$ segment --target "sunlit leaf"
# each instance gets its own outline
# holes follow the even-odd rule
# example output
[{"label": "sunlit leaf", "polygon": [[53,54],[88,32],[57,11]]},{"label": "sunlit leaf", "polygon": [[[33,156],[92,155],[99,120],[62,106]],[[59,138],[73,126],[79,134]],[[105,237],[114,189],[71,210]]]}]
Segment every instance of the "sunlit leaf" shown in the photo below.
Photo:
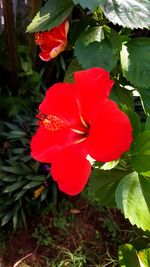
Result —
[{"label": "sunlit leaf", "polygon": [[136,225],[141,228],[145,231],[148,230],[150,231],[150,199],[149,195],[150,189],[150,179],[146,177],[142,176],[139,176],[137,172],[132,172],[123,178],[120,182],[117,188],[115,196],[116,200],[117,206],[124,214],[125,218],[128,218],[133,225]]},{"label": "sunlit leaf", "polygon": [[116,167],[116,166],[119,162],[119,160],[113,160],[115,161],[107,162],[103,165],[100,167],[100,169],[105,170],[110,170]]},{"label": "sunlit leaf", "polygon": [[93,67],[99,67],[104,68],[109,71],[110,71],[116,66],[118,57],[119,56],[119,52],[121,48],[121,40],[119,34],[113,30],[105,27],[98,26],[98,27],[89,28],[84,31],[79,37],[76,42],[75,47],[75,55],[76,55],[79,62],[83,68],[87,69]]},{"label": "sunlit leaf", "polygon": [[120,54],[121,56],[121,65],[123,73],[123,74],[127,80],[131,82],[131,83],[140,87],[148,88],[150,85],[150,74],[149,76],[150,70],[150,56],[149,58],[150,52],[150,39],[145,37],[140,37],[132,40],[123,44],[122,49]]},{"label": "sunlit leaf", "polygon": [[150,248],[146,249],[144,249],[139,252],[138,254],[139,258],[143,265],[142,267],[144,266],[145,267],[149,267],[150,265]]},{"label": "sunlit leaf", "polygon": [[122,0],[106,0],[102,6],[101,6],[103,10],[105,15],[109,20],[115,24],[118,24],[124,27],[127,27],[132,29],[135,28],[148,28],[150,24],[150,4],[149,0]]},{"label": "sunlit leaf", "polygon": [[56,1],[48,0],[46,3],[40,10],[36,15],[30,24],[27,28],[27,32],[36,32],[49,30],[57,26],[63,22],[70,14],[72,10],[73,4],[74,3],[70,0],[58,0]]},{"label": "sunlit leaf", "polygon": [[137,267],[141,267],[140,263],[139,262],[137,253],[134,247],[130,244],[124,244],[120,246],[119,247],[118,251],[119,261],[120,267],[132,267],[136,266]]}]

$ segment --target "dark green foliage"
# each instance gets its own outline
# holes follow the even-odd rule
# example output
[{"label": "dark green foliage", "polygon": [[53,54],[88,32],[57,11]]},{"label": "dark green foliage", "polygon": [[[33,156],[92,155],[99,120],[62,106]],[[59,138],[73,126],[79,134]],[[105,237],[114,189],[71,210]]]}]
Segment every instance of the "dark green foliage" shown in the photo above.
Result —
[{"label": "dark green foliage", "polygon": [[[33,210],[37,209],[46,198],[49,190],[51,183],[50,175],[48,171],[45,171],[45,166],[40,164],[31,159],[30,153],[29,140],[35,130],[35,124],[34,120],[32,121],[26,117],[22,117],[18,116],[12,123],[8,122],[1,122],[0,131],[0,158],[1,156],[0,165],[0,220],[1,226],[5,225],[9,222],[13,223],[14,230],[15,229],[23,224],[26,225],[26,214],[31,215]],[[34,198],[34,191],[42,186],[44,187],[43,191],[38,198]]]}]

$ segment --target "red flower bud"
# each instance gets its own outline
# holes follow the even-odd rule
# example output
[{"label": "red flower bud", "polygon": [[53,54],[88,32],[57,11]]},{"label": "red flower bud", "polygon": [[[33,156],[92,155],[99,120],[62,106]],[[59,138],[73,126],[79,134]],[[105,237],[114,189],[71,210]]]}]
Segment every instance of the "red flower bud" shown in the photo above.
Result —
[{"label": "red flower bud", "polygon": [[35,41],[37,45],[39,45],[41,50],[42,50],[39,55],[42,60],[47,61],[51,60],[53,58],[57,57],[58,54],[62,52],[65,48],[67,43],[67,36],[69,28],[69,23],[70,22],[66,21],[65,22],[56,27],[48,31],[36,33],[35,37]]}]

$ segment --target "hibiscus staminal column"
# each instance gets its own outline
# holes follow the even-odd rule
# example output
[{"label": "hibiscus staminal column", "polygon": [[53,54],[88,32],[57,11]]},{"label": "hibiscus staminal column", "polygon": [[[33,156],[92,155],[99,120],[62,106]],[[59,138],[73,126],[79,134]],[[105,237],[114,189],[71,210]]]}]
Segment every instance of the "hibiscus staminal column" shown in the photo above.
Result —
[{"label": "hibiscus staminal column", "polygon": [[93,68],[88,70],[77,72],[74,75],[75,79],[73,84],[63,83],[59,83],[53,86],[48,90],[44,99],[39,107],[40,115],[38,115],[38,121],[39,127],[32,139],[31,144],[32,156],[37,160],[44,162],[51,163],[51,172],[53,179],[57,182],[60,189],[66,193],[71,195],[75,195],[81,192],[87,183],[91,171],[91,167],[87,157],[89,155],[96,160],[102,162],[106,162],[118,159],[125,151],[129,150],[132,140],[132,129],[131,124],[126,114],[122,112],[114,101],[108,99],[111,89],[114,83],[109,77],[109,73],[103,69],[99,68]]},{"label": "hibiscus staminal column", "polygon": [[66,122],[65,124],[65,121],[54,115],[47,115],[39,113],[37,116],[38,122],[36,122],[40,125],[42,125],[47,129],[52,132],[55,132],[60,131],[67,127],[68,126]]}]

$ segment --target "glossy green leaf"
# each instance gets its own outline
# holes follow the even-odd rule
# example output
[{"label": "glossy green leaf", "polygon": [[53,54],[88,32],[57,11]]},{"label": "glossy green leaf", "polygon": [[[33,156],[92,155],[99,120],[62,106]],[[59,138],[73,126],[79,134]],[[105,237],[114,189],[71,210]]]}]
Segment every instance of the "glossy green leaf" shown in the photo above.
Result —
[{"label": "glossy green leaf", "polygon": [[124,1],[118,0],[107,0],[102,6],[102,8],[106,17],[114,24],[118,24],[124,27],[127,27],[132,29],[135,28],[148,28],[150,24],[150,4],[149,0],[122,0]]},{"label": "glossy green leaf", "polygon": [[121,65],[123,73],[123,74],[127,80],[131,82],[131,83],[140,87],[148,88],[150,85],[150,74],[149,76],[150,70],[150,39],[145,37],[140,37],[132,40],[123,44],[122,49],[120,54],[121,56]]},{"label": "glossy green leaf", "polygon": [[140,265],[137,253],[134,247],[130,244],[124,244],[120,246],[119,247],[118,251],[119,261],[120,267],[141,267],[141,265]]},{"label": "glossy green leaf", "polygon": [[[119,56],[119,52],[121,48],[121,40],[119,34],[113,30],[108,28],[104,27],[99,26],[97,27],[89,28],[84,31],[79,37],[76,42],[75,47],[75,55],[76,55],[79,62],[83,68],[87,69],[93,67],[99,67],[104,68],[109,71],[110,71],[116,66],[118,57]],[[108,33],[107,29],[111,32]]]},{"label": "glossy green leaf", "polygon": [[103,5],[108,1],[106,0],[73,0],[73,1],[75,5],[80,4],[84,9],[87,8],[91,10],[92,11],[94,11],[96,8],[97,7],[101,5]]},{"label": "glossy green leaf", "polygon": [[150,199],[149,195],[150,189],[150,179],[143,176],[139,176],[137,172],[132,172],[123,178],[120,182],[117,188],[115,196],[116,200],[117,206],[124,214],[125,218],[128,218],[133,225],[136,225],[141,228],[145,231],[148,230],[150,231]]},{"label": "glossy green leaf", "polygon": [[65,20],[70,14],[72,10],[73,6],[73,2],[70,0],[58,0],[56,1],[48,0],[46,3],[40,10],[36,15],[30,24],[27,28],[27,32],[36,32],[49,30],[57,26],[63,22],[65,21]]},{"label": "glossy green leaf", "polygon": [[71,26],[70,24],[69,37],[70,44],[74,47],[75,43],[79,36],[80,35],[85,31],[88,26],[89,28],[90,23],[91,25],[91,19],[87,16],[85,16],[79,20],[76,20],[72,21]]},{"label": "glossy green leaf", "polygon": [[134,146],[132,153],[132,159],[131,157],[132,163],[132,164],[135,170],[140,173],[141,172],[145,172],[150,171],[150,131],[145,131],[140,134],[135,141]]},{"label": "glossy green leaf", "polygon": [[127,105],[125,106],[132,108],[130,109],[134,109],[133,97],[132,92],[126,89],[122,86],[122,87],[116,84],[115,84],[112,89],[111,91],[110,98],[120,105],[120,104]]},{"label": "glossy green leaf", "polygon": [[143,267],[144,264],[144,267],[149,267],[150,265],[150,248],[146,249],[144,249],[139,252],[138,255],[140,259],[140,261],[141,261],[143,265],[140,265]]},{"label": "glossy green leaf", "polygon": [[138,88],[138,91],[140,95],[141,101],[144,111],[146,115],[150,115],[150,85],[149,88]]},{"label": "glossy green leaf", "polygon": [[94,166],[93,170],[90,177],[89,184],[89,191],[92,197],[95,199],[99,200],[100,203],[105,206],[110,207],[114,207],[115,205],[115,191],[119,182],[128,172],[124,170],[117,169],[113,169],[109,171],[101,170],[99,166]]}]

